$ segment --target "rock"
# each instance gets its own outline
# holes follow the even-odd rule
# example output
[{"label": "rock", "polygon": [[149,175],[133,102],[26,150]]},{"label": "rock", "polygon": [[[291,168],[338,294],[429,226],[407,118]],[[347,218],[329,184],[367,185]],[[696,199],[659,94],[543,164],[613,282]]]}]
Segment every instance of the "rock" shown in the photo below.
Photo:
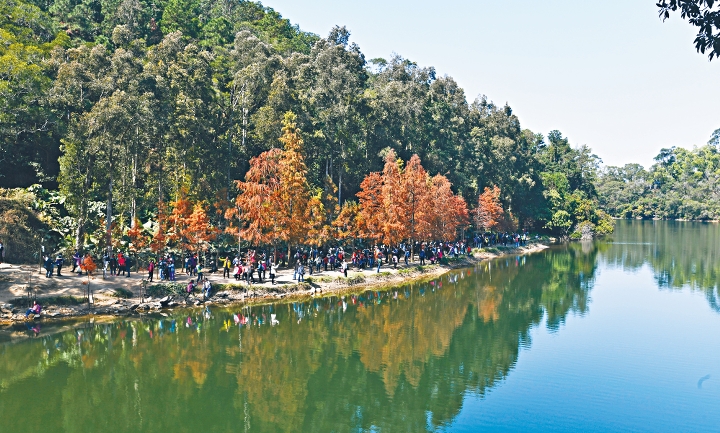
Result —
[{"label": "rock", "polygon": [[132,311],[134,311],[138,309],[142,304],[138,303],[134,303],[136,304],[133,304],[128,308]]},{"label": "rock", "polygon": [[162,298],[159,300],[159,304],[163,307],[167,307],[170,303],[172,299],[170,296],[165,296],[167,297]]}]

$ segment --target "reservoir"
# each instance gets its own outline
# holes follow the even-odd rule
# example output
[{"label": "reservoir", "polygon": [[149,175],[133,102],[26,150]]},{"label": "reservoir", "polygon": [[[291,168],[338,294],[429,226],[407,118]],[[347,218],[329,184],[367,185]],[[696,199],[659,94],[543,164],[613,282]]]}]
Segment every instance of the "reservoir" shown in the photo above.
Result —
[{"label": "reservoir", "polygon": [[0,331],[0,431],[15,432],[304,432],[649,431],[720,431],[720,224],[654,221],[617,221],[615,234],[601,241],[560,245],[528,256],[506,256],[430,279],[396,287],[310,299],[306,301],[216,309],[179,310],[137,317],[20,325]]}]

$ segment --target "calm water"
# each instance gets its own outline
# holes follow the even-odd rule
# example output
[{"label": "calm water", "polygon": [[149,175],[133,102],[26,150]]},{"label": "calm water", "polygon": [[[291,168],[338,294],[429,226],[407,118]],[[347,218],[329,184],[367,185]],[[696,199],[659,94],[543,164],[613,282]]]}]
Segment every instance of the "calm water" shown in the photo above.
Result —
[{"label": "calm water", "polygon": [[323,298],[309,302],[227,310],[180,312],[135,320],[43,326],[38,337],[18,339],[17,335],[35,333],[23,326],[0,334],[0,432],[164,432],[387,431],[720,431],[720,226],[715,224],[621,221],[611,241],[554,248],[536,255],[504,258],[422,283],[353,296]]}]

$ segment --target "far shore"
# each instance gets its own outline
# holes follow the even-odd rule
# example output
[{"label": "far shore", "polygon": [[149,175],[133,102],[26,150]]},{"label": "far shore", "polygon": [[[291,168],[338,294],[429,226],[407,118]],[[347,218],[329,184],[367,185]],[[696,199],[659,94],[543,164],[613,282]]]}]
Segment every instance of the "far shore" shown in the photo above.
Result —
[{"label": "far shore", "polygon": [[[384,264],[378,274],[377,268],[363,270],[351,268],[346,279],[338,270],[331,270],[305,275],[305,282],[299,283],[293,280],[293,269],[281,268],[273,286],[269,280],[249,285],[231,278],[223,279],[221,271],[207,276],[214,287],[212,298],[204,302],[198,290],[186,300],[184,296],[158,292],[170,287],[170,283],[160,282],[149,283],[148,287],[154,285],[153,296],[140,299],[145,273],[133,273],[130,277],[114,276],[103,279],[101,274],[90,278],[70,273],[66,267],[60,277],[45,278],[38,265],[0,265],[0,326],[31,320],[48,320],[87,316],[98,317],[106,316],[115,317],[201,306],[230,306],[239,304],[276,302],[280,300],[296,300],[316,296],[334,295],[386,286],[394,286],[418,280],[436,277],[453,269],[472,266],[476,263],[505,255],[529,254],[549,248],[546,244],[534,242],[520,248],[496,246],[475,252],[471,255],[448,260],[446,264],[418,266],[418,262],[411,262],[407,267],[402,261],[395,270],[390,264]],[[36,298],[43,306],[42,317],[26,319],[25,312],[30,302],[28,295]],[[93,294],[93,304],[84,302],[88,281]],[[175,284],[187,284],[191,277],[178,273]]]}]

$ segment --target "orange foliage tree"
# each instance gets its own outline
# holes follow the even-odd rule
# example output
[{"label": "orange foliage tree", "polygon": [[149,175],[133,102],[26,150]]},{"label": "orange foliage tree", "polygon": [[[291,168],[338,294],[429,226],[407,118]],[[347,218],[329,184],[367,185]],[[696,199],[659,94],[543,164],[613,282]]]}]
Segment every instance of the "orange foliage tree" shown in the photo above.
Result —
[{"label": "orange foliage tree", "polygon": [[158,204],[158,212],[156,217],[157,221],[157,227],[152,237],[150,244],[150,248],[154,253],[158,253],[166,247],[168,242],[166,233],[168,224],[167,207],[164,202],[160,201]]},{"label": "orange foliage tree", "polygon": [[193,210],[185,222],[185,230],[181,233],[183,242],[182,245],[183,249],[198,252],[205,250],[209,247],[209,242],[215,239],[217,235],[217,231],[212,225],[202,203],[196,203],[193,208]]},{"label": "orange foliage tree", "polygon": [[373,240],[378,241],[382,238],[382,227],[385,211],[383,196],[383,178],[381,174],[376,172],[372,172],[365,177],[361,183],[360,190],[357,194],[359,201],[359,208],[356,221],[357,227],[360,237]]},{"label": "orange foliage tree", "polygon": [[436,239],[444,241],[452,241],[457,238],[458,230],[468,223],[468,211],[466,203],[463,198],[454,194],[451,189],[451,182],[444,176],[438,174],[431,179],[429,190],[429,200],[431,203],[432,210],[428,212],[427,222],[428,220],[429,235],[432,239]]},{"label": "orange foliage tree", "polygon": [[[455,240],[459,228],[467,224],[468,216],[467,206],[463,198],[452,193],[451,184],[445,176],[440,175],[430,178],[417,155],[413,155],[403,170],[402,163],[391,149],[386,156],[383,173],[369,173],[361,184],[361,190],[357,195],[359,199],[359,207],[355,221],[359,236],[388,244],[395,244],[408,239],[413,245],[415,240],[424,239],[441,239],[446,241]],[[346,225],[349,221],[346,215],[342,224]]]},{"label": "orange foliage tree", "polygon": [[133,222],[132,226],[128,230],[127,234],[130,239],[131,246],[131,250],[137,252],[147,247],[148,245],[148,237],[145,232],[144,228],[141,223],[139,219],[136,217]]},{"label": "orange foliage tree", "polygon": [[272,149],[251,160],[250,169],[246,175],[245,181],[237,183],[240,191],[235,201],[235,207],[226,211],[226,219],[238,219],[238,226],[232,230],[238,230],[238,236],[255,244],[266,243],[276,245],[278,241],[286,241],[289,249],[291,245],[302,243],[308,239],[311,214],[310,209],[311,197],[303,151],[303,141],[296,125],[296,116],[291,112],[287,112],[284,119],[283,136],[279,139],[284,145],[284,149]]},{"label": "orange foliage tree", "polygon": [[478,205],[474,217],[477,228],[481,230],[492,230],[499,225],[503,217],[504,212],[499,199],[500,195],[500,190],[497,186],[493,186],[493,189],[486,187],[483,193],[479,196]]},{"label": "orange foliage tree", "polygon": [[281,225],[280,233],[282,237],[288,244],[288,257],[290,253],[290,247],[301,243],[308,238],[309,220],[310,187],[307,180],[308,169],[305,163],[302,138],[296,124],[296,114],[287,111],[284,118],[283,136],[279,139],[285,145],[280,162],[280,218]]},{"label": "orange foliage tree", "polygon": [[253,244],[276,244],[282,237],[280,230],[282,222],[279,213],[282,198],[280,180],[280,162],[282,155],[282,149],[271,149],[251,159],[249,169],[245,176],[245,181],[238,181],[237,185],[240,191],[235,200],[235,206],[228,209],[225,214],[227,220],[229,220],[228,232],[237,233],[238,241],[246,240]]},{"label": "orange foliage tree", "polygon": [[387,154],[385,160],[385,164],[382,175],[382,191],[383,205],[382,220],[379,225],[382,231],[382,241],[387,244],[396,244],[408,237],[408,228],[403,218],[405,209],[407,204],[403,195],[403,186],[404,180],[402,166],[402,160],[398,159],[394,151],[390,150]]},{"label": "orange foliage tree", "polygon": [[358,221],[358,216],[360,207],[356,201],[346,201],[342,206],[337,217],[332,223],[334,230],[334,238],[340,240],[355,239],[361,237]]},{"label": "orange foliage tree", "polygon": [[188,219],[193,211],[193,206],[185,193],[181,192],[176,200],[170,203],[172,210],[168,216],[167,221],[167,229],[166,233],[168,244],[182,248],[184,248],[187,243],[184,235],[187,229]]},{"label": "orange foliage tree", "polygon": [[429,233],[429,221],[432,208],[429,177],[422,165],[420,159],[417,155],[413,155],[407,164],[403,172],[401,192],[401,202],[397,210],[400,215],[405,217],[406,234],[411,244],[411,253],[414,258],[414,240],[422,238],[424,234]]}]

